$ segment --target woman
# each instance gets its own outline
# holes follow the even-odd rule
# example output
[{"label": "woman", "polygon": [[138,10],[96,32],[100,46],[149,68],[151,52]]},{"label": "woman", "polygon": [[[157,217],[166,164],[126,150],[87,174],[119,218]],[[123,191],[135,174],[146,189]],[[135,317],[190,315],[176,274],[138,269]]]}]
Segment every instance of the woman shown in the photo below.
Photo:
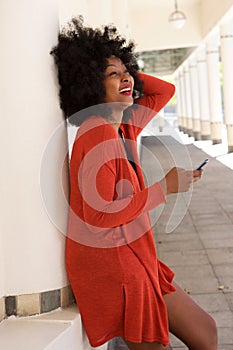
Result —
[{"label": "woman", "polygon": [[76,18],[60,33],[58,45],[52,51],[58,67],[61,106],[66,117],[73,124],[80,126],[74,143],[70,164],[70,211],[66,250],[66,260],[68,276],[79,308],[84,326],[91,345],[96,348],[114,337],[122,337],[130,350],[169,349],[169,331],[179,337],[190,349],[207,350],[217,349],[216,340],[216,327],[214,321],[202,310],[192,300],[173,280],[174,274],[165,264],[158,260],[149,217],[149,211],[167,200],[166,195],[180,191],[188,191],[191,184],[200,178],[202,171],[188,171],[177,168],[171,169],[165,177],[150,187],[146,187],[138,159],[136,139],[140,132],[159,110],[167,103],[174,93],[174,86],[164,81],[138,72],[138,66],[133,52],[134,46],[132,42],[127,45],[125,40],[119,36],[115,28],[106,26],[103,30],[89,28],[84,26],[81,18]]}]

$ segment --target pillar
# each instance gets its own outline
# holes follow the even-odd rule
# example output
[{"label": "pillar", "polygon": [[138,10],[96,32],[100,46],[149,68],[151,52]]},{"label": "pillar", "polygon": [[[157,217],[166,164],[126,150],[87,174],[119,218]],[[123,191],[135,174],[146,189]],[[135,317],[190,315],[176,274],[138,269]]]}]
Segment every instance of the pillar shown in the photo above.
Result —
[{"label": "pillar", "polygon": [[206,56],[205,48],[203,45],[198,49],[197,54],[197,62],[198,72],[199,92],[200,100],[201,132],[201,139],[204,140],[209,140],[211,132],[210,127],[210,119],[209,102],[208,81],[207,69]]},{"label": "pillar", "polygon": [[193,136],[192,130],[193,126],[192,119],[192,104],[191,95],[190,76],[189,67],[187,61],[184,65],[184,72],[185,90],[186,109],[187,125],[187,132],[189,136]]},{"label": "pillar", "polygon": [[220,82],[219,49],[219,39],[217,35],[216,35],[207,41],[206,48],[207,61],[208,77],[209,97],[210,101],[210,117],[211,135],[211,139],[214,145],[215,144],[221,143],[222,137],[222,106],[221,87]]},{"label": "pillar", "polygon": [[223,89],[224,111],[224,117],[227,131],[228,149],[229,152],[233,152],[233,103],[232,99],[233,85],[233,65],[232,67],[233,61],[233,17],[226,22],[226,23],[222,24],[220,28],[221,42],[221,59],[222,63],[223,83]]},{"label": "pillar", "polygon": [[[57,82],[55,76],[54,64],[50,52],[52,46],[56,44],[59,26],[58,15],[58,0],[35,0],[11,0],[0,2],[0,35],[1,49],[4,54],[0,55],[0,84],[1,88],[0,103],[2,115],[0,143],[1,161],[4,166],[0,168],[3,184],[1,191],[1,226],[0,239],[4,253],[4,265],[0,267],[4,270],[4,295],[16,297],[20,295],[35,295],[37,301],[36,312],[40,312],[40,293],[47,291],[57,291],[68,284],[64,261],[65,237],[57,228],[55,223],[51,222],[42,199],[39,179],[42,159],[48,142],[53,132],[63,119],[62,113],[59,106]],[[62,211],[57,196],[58,187],[54,185],[52,193],[54,206],[57,212],[57,216],[67,220],[67,212]],[[58,186],[60,180],[61,166],[55,159],[51,159],[51,166],[56,176],[50,180]],[[66,128],[62,130],[59,146],[59,151],[67,152]]]},{"label": "pillar", "polygon": [[189,61],[190,77],[191,90],[192,108],[193,128],[193,135],[195,140],[200,140],[201,138],[201,132],[200,111],[199,95],[198,78],[198,72],[197,67],[196,54],[193,54]]},{"label": "pillar", "polygon": [[181,67],[180,72],[180,79],[181,91],[180,89],[181,95],[180,93],[181,97],[182,115],[182,124],[183,126],[182,131],[187,134],[188,126],[186,111],[186,103],[185,86],[184,71],[183,67]]},{"label": "pillar", "polygon": [[176,96],[177,114],[178,127],[182,132],[182,111],[181,94],[180,76],[180,74],[178,71],[175,76],[176,95]]}]

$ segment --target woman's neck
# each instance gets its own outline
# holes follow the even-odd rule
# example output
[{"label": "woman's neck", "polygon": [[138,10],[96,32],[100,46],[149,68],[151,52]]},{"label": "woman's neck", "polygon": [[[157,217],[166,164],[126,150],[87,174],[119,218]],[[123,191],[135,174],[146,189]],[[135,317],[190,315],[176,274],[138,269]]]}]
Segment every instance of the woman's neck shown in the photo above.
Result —
[{"label": "woman's neck", "polygon": [[114,129],[118,132],[118,130],[122,121],[123,116],[123,112],[121,111],[114,111],[115,112],[110,115],[110,117],[109,115],[106,119],[107,122],[112,125]]}]

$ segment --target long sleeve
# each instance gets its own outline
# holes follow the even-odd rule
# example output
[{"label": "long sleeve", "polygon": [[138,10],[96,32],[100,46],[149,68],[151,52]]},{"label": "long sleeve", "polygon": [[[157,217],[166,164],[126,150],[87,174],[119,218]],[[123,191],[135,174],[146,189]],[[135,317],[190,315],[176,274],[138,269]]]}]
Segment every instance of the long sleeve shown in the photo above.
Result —
[{"label": "long sleeve", "polygon": [[174,94],[175,92],[175,86],[172,84],[156,77],[151,76],[143,73],[138,73],[139,78],[143,81],[144,85],[144,96],[135,102],[139,104],[147,107],[152,109],[156,112],[158,112],[164,107]]},{"label": "long sleeve", "polygon": [[[117,226],[126,224],[134,220],[140,215],[148,212],[159,205],[165,202],[165,195],[159,183],[156,183],[149,187],[142,190],[135,191],[133,180],[127,172],[124,172],[124,178],[116,174],[115,161],[111,162],[107,162],[101,167],[97,164],[82,169],[82,176],[85,180],[82,186],[83,208],[83,213],[85,222],[92,226],[95,231],[99,229],[116,227]],[[98,173],[96,177],[96,181],[93,180],[93,174]],[[93,169],[96,165],[100,170]],[[119,162],[123,165],[124,159]]]},{"label": "long sleeve", "polygon": [[139,99],[135,100],[135,103],[139,105],[139,109],[134,111],[133,111],[131,120],[126,123],[133,125],[134,129],[134,136],[135,140],[138,135],[143,129],[151,120],[168,102],[175,93],[175,86],[172,84],[156,77],[151,76],[143,73],[138,73],[139,78],[143,81],[144,89],[144,95]]}]

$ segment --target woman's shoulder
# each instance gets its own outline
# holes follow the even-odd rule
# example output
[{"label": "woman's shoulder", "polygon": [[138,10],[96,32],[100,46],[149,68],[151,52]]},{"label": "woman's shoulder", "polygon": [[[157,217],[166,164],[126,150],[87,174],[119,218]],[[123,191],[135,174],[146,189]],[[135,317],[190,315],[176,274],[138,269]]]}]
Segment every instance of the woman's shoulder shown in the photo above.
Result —
[{"label": "woman's shoulder", "polygon": [[91,142],[96,142],[96,140],[103,139],[112,139],[117,137],[117,133],[116,131],[111,124],[110,124],[103,118],[99,116],[91,116],[82,123],[78,131],[77,136],[79,138],[83,138],[87,139]]},{"label": "woman's shoulder", "polygon": [[91,149],[96,148],[102,153],[106,150],[114,146],[119,138],[115,129],[101,117],[93,116],[84,121],[79,128],[75,140],[74,149],[75,153],[85,154],[91,150]]},{"label": "woman's shoulder", "polygon": [[115,129],[111,125],[101,118],[93,116],[95,117],[87,119],[80,127],[77,133],[74,145],[72,151],[72,161],[76,161],[78,158],[80,163],[85,156],[86,158],[86,164],[93,164],[101,162],[104,164],[109,161],[114,159],[119,158],[120,146],[120,139]]}]

